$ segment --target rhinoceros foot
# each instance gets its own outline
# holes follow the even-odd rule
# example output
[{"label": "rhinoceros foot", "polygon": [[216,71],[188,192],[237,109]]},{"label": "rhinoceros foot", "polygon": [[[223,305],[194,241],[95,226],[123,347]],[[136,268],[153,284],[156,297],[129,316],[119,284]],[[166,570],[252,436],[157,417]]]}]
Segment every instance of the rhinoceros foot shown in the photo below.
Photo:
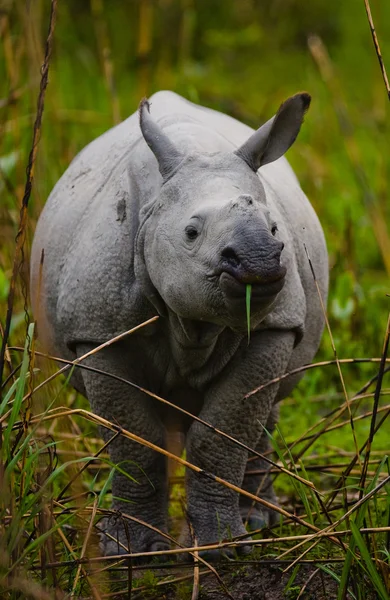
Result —
[{"label": "rhinoceros foot", "polygon": [[158,552],[163,554],[135,557],[135,561],[141,563],[153,560],[165,561],[169,558],[163,553],[170,549],[169,540],[164,537],[153,530],[134,522],[130,524],[124,525],[123,520],[117,516],[104,519],[101,523],[101,550],[104,556],[111,556],[142,553],[148,552],[153,553]]},{"label": "rhinoceros foot", "polygon": [[[245,497],[240,497],[240,511],[243,521],[249,532],[273,526],[278,522],[279,516],[277,512],[257,503],[254,503],[249,499]],[[267,500],[273,504],[278,506],[275,494],[272,489],[268,493]]]},{"label": "rhinoceros foot", "polygon": [[[247,555],[252,551],[252,547],[243,543],[243,539],[251,539],[244,527],[243,522],[238,514],[234,519],[233,510],[230,514],[221,511],[215,520],[201,519],[195,518],[192,523],[195,531],[195,540],[191,537],[187,523],[183,527],[180,539],[180,543],[186,547],[198,546],[214,546],[221,543],[220,548],[210,548],[199,551],[199,556],[205,560],[212,562],[216,562],[225,558],[235,558],[239,556]],[[225,543],[233,540],[240,537],[240,544],[236,546],[232,547],[225,546]],[[186,559],[189,557],[184,555],[182,558]]]},{"label": "rhinoceros foot", "polygon": [[246,506],[240,506],[240,510],[244,524],[245,524],[250,532],[261,529],[273,526],[278,520],[278,516],[276,512],[269,510],[265,508],[249,508]]}]

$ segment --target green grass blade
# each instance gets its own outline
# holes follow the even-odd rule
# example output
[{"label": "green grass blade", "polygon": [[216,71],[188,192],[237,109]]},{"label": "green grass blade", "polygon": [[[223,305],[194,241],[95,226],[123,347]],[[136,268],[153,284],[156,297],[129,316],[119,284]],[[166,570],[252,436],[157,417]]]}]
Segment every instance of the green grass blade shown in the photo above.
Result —
[{"label": "green grass blade", "polygon": [[283,593],[287,595],[290,591],[294,583],[301,565],[299,563],[295,565],[295,566],[284,589]]},{"label": "green grass blade", "polygon": [[[301,499],[304,505],[307,516],[312,525],[314,525],[314,519],[308,496],[307,490],[303,484],[291,477],[291,483],[294,488]],[[275,451],[286,470],[290,470],[289,466],[283,454],[282,450],[274,437],[268,431],[267,433],[269,438]],[[278,434],[283,445],[290,459],[292,467],[292,471],[297,475],[299,475],[298,471],[296,468],[293,458],[287,443],[279,427],[277,425],[275,429]],[[308,480],[310,480],[305,471],[304,477]]]},{"label": "green grass blade", "polygon": [[[19,379],[21,378],[17,378],[12,384],[5,395],[0,405],[0,417],[2,416],[11,400],[19,384]],[[30,373],[28,371],[25,376],[26,381],[30,377]],[[39,369],[33,369],[33,374],[35,374],[39,373]]]},{"label": "green grass blade", "polygon": [[24,395],[24,391],[25,389],[30,357],[29,356],[29,350],[32,343],[34,331],[34,323],[30,323],[28,330],[28,334],[25,343],[22,366],[16,389],[14,402],[12,408],[4,434],[3,446],[7,451],[10,447],[10,439],[13,426],[20,413]]},{"label": "green grass blade", "polygon": [[[353,536],[350,541],[341,576],[337,600],[342,600],[348,582],[349,576],[353,561],[356,558],[354,553],[356,544],[356,538]],[[367,503],[363,503],[361,507],[358,510],[355,517],[355,521],[350,523],[359,531],[360,527],[362,527],[368,506]],[[379,465],[370,484],[367,486],[366,493],[367,495],[376,486],[379,476],[388,457],[384,456]]]},{"label": "green grass blade", "polygon": [[11,386],[8,391],[0,405],[0,416],[2,415],[11,399],[18,385],[18,383],[19,379],[16,379]]},{"label": "green grass blade", "polygon": [[[321,509],[320,504],[316,495],[310,487],[308,493],[309,493],[314,507],[314,509],[318,518],[320,514],[321,516]],[[310,479],[306,470],[304,466],[303,460],[299,460],[299,462],[301,469],[302,476],[307,480],[310,481]],[[305,487],[301,492],[305,493]]]},{"label": "green grass blade", "polygon": [[361,556],[364,561],[366,568],[369,573],[371,580],[377,591],[381,600],[389,600],[389,596],[386,591],[385,587],[376,569],[368,550],[365,542],[358,528],[355,523],[351,522],[350,525],[352,532],[354,540],[359,549]]},{"label": "green grass blade", "polygon": [[112,467],[108,476],[99,494],[98,503],[98,508],[100,508],[103,506],[105,497],[112,483],[113,477],[116,471],[115,467],[116,466]]},{"label": "green grass blade", "polygon": [[[340,584],[341,580],[339,576],[334,572],[332,568],[331,569],[328,565],[324,565],[320,563],[321,564],[316,564],[316,568],[317,567],[322,571],[329,575],[339,584]],[[354,593],[350,590],[348,590],[348,593],[352,599],[353,600],[357,600],[357,599]]]},{"label": "green grass blade", "polygon": [[30,555],[32,555],[26,565],[27,566],[33,562],[34,558],[33,554],[36,549],[38,551],[45,541],[52,536],[54,532],[55,532],[66,523],[72,519],[72,514],[62,516],[61,523],[57,523],[51,528],[42,534],[37,538],[31,541],[30,545],[27,545],[16,561],[12,562],[9,568],[6,572],[6,576],[10,576],[11,572],[15,572],[20,563],[21,563]]}]

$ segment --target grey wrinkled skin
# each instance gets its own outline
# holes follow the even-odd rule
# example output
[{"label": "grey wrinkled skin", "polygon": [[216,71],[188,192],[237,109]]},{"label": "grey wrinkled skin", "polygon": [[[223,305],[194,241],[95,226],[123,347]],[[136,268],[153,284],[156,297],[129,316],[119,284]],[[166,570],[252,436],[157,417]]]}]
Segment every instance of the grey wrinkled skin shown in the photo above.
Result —
[{"label": "grey wrinkled skin", "polygon": [[[31,267],[32,301],[40,339],[48,352],[72,360],[114,336],[160,314],[158,321],[89,358],[85,363],[131,381],[175,403],[262,453],[269,449],[263,427],[272,430],[277,416],[276,403],[290,393],[300,377],[290,377],[245,399],[247,392],[312,360],[320,341],[324,320],[304,246],[311,258],[324,301],[327,295],[328,275],[327,253],[321,226],[284,155],[296,138],[311,97],[300,93],[283,103],[276,116],[255,132],[232,118],[191,103],[171,92],[159,92],[141,104],[141,110],[88,145],[73,161],[51,193],[38,224],[33,245]],[[245,476],[245,470],[266,470],[267,464],[259,458],[247,465],[248,452],[203,426],[117,380],[85,370],[75,371],[73,385],[88,398],[94,412],[165,449],[183,433],[188,460],[201,468],[276,503],[269,475]],[[119,517],[108,521],[103,542],[106,555],[126,549],[129,534],[132,552],[168,549],[166,538],[140,524],[129,520],[127,533],[119,513],[129,514],[167,533],[167,466],[164,456],[119,436],[110,446],[111,460],[122,468],[113,479],[113,506]],[[245,534],[244,520],[253,528],[274,522],[277,515],[201,475],[187,471],[188,512],[199,545]],[[250,344],[246,332],[246,284],[252,284]],[[41,282],[39,263],[44,249]],[[105,440],[112,438],[112,432],[104,431]]]}]

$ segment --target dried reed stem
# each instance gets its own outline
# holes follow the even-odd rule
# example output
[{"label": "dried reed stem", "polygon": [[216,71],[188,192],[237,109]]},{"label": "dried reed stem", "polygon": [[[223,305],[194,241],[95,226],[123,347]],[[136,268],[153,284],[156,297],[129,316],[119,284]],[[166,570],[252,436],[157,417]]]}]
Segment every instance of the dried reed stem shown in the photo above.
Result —
[{"label": "dried reed stem", "polygon": [[42,123],[45,95],[48,82],[48,78],[56,18],[57,0],[51,0],[51,9],[48,34],[46,41],[44,61],[41,70],[40,92],[38,96],[36,117],[34,123],[32,145],[30,152],[27,168],[27,176],[20,214],[18,232],[16,238],[16,243],[9,291],[7,305],[7,311],[3,338],[0,353],[0,383],[2,382],[4,365],[5,354],[9,335],[14,301],[16,282],[23,256],[23,251],[26,233],[28,203],[31,195],[34,173],[34,169],[38,148]]},{"label": "dried reed stem", "polygon": [[370,7],[369,0],[364,0],[365,6],[366,11],[371,33],[375,49],[378,59],[382,75],[385,85],[389,100],[390,100],[390,87],[386,71],[381,52],[373,21]]}]

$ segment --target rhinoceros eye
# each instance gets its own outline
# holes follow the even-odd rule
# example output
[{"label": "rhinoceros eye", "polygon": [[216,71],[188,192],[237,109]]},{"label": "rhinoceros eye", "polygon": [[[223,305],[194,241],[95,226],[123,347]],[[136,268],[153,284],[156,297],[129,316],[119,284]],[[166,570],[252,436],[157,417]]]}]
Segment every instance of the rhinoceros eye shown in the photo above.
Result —
[{"label": "rhinoceros eye", "polygon": [[192,225],[190,225],[185,228],[185,232],[188,239],[192,241],[195,240],[198,235],[198,230]]},{"label": "rhinoceros eye", "polygon": [[274,237],[275,235],[278,230],[276,223],[275,225],[274,223],[271,229],[271,232]]}]

